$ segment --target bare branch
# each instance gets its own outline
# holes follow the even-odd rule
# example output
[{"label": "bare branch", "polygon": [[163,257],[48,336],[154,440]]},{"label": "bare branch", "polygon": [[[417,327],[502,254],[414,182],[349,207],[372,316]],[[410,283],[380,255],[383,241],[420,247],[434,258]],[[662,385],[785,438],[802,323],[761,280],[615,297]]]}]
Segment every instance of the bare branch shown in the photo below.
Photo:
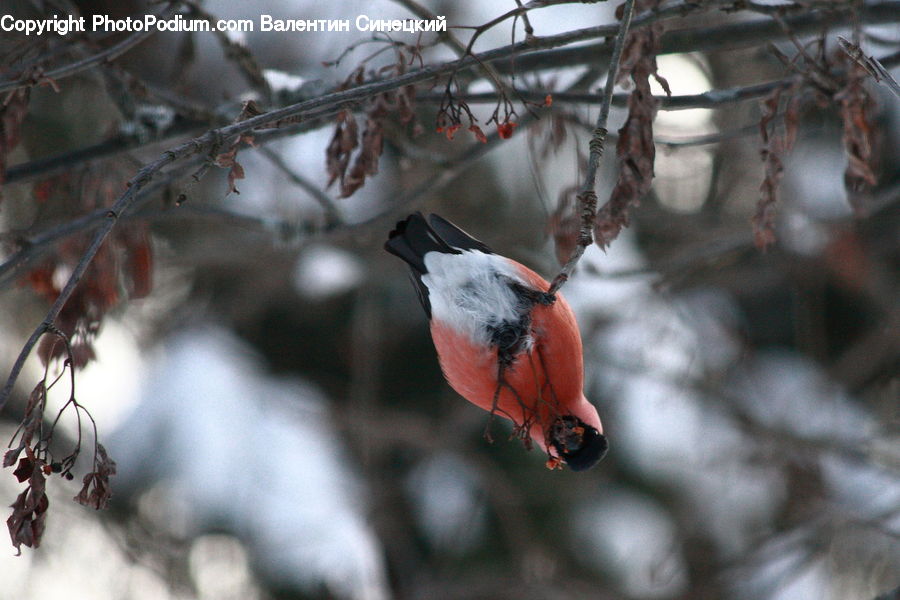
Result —
[{"label": "bare branch", "polygon": [[568,279],[587,247],[593,243],[593,228],[597,210],[596,183],[596,175],[603,152],[607,131],[607,122],[620,60],[629,28],[631,24],[634,7],[634,0],[626,0],[611,59],[599,115],[589,146],[590,150],[588,165],[583,184],[578,196],[578,202],[581,215],[581,227],[577,243],[571,256],[551,284],[548,294],[555,294]]},{"label": "bare branch", "polygon": [[[438,18],[431,11],[414,0],[392,0],[406,9],[420,19],[432,20]],[[448,30],[438,32],[438,39],[444,41],[460,58],[466,54],[466,47]]]},{"label": "bare branch", "polygon": [[[208,132],[207,134],[164,153],[155,161],[142,168],[128,183],[128,189],[110,209],[99,210],[79,220],[80,228],[88,227],[99,221],[99,226],[87,250],[78,263],[68,281],[42,322],[31,335],[16,360],[6,383],[0,393],[0,412],[4,408],[14,385],[31,351],[42,336],[50,328],[96,253],[120,217],[132,207],[140,195],[140,191],[166,166],[176,161],[220,145],[224,140],[234,136],[224,133],[248,121],[243,122]],[[437,179],[428,179],[407,196],[402,204],[412,205],[451,182],[463,171],[496,145],[500,139],[499,134],[488,136],[487,143],[475,143],[469,151],[461,153],[456,161],[444,165]],[[23,257],[13,257],[4,264],[3,268],[11,268],[20,263]],[[67,227],[65,231],[57,232],[56,239],[74,232],[72,227]],[[368,223],[385,216],[386,212],[374,216],[356,225]],[[332,223],[329,230],[337,227],[339,223]]]},{"label": "bare branch", "polygon": [[[755,46],[763,42],[787,39],[788,35],[772,17],[711,26],[672,30],[662,33],[660,54],[666,54],[746,48]],[[530,71],[557,68],[561,65],[593,64],[602,58],[610,56],[613,47],[607,41],[569,48],[537,51],[515,57],[515,65],[518,70]],[[843,5],[793,16],[786,16],[781,19],[795,35],[819,34],[824,28],[845,25],[852,12],[850,5]],[[861,23],[895,23],[900,21],[900,0],[888,0],[877,2],[869,2],[862,6],[858,14]],[[503,73],[509,72],[513,64],[507,60],[496,61],[497,70]],[[644,23],[640,15],[635,18],[635,27]]]},{"label": "bare branch", "polygon": [[877,82],[885,84],[898,97],[900,97],[900,84],[891,76],[882,63],[873,57],[865,55],[859,46],[838,35],[838,40],[841,47],[852,59],[865,69],[867,73],[873,77]]}]

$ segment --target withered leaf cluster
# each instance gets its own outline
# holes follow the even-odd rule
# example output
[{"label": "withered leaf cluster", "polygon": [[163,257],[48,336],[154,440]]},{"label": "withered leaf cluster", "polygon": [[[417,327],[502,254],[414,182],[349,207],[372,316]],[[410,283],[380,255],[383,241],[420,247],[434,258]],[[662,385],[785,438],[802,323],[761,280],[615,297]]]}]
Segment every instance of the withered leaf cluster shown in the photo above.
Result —
[{"label": "withered leaf cluster", "polygon": [[[56,320],[55,326],[71,340],[74,366],[82,367],[94,358],[93,341],[99,331],[106,313],[125,300],[142,298],[149,294],[152,288],[153,252],[149,225],[146,221],[120,224],[100,248]],[[88,169],[79,173],[71,172],[52,177],[35,186],[35,201],[47,212],[87,211],[111,205],[124,189],[125,175],[117,177],[122,167],[109,161],[100,169]],[[56,300],[65,284],[65,278],[59,276],[76,268],[92,238],[88,232],[63,239],[55,250],[26,273],[21,281],[49,304]],[[44,362],[61,355],[65,347],[50,335],[42,340],[38,352]]]},{"label": "withered leaf cluster", "polygon": [[[227,151],[217,154],[213,162],[218,168],[228,169],[228,193],[240,194],[235,184],[236,180],[245,178],[245,173],[242,165],[236,160],[239,149],[241,145],[245,144],[251,147],[255,146],[252,135],[245,134],[237,137]],[[242,109],[238,116],[233,122],[238,123],[263,113],[253,101],[247,101],[242,104]]]},{"label": "withered leaf cluster", "polygon": [[12,515],[6,520],[12,543],[20,553],[22,544],[28,547],[38,547],[45,529],[47,510],[49,506],[49,502],[46,492],[46,480],[43,461],[34,457],[28,448],[29,456],[21,458],[14,475],[20,483],[27,481],[28,485],[25,490],[20,493],[12,505]]},{"label": "withered leaf cluster", "polygon": [[[356,118],[350,110],[343,110],[337,116],[334,134],[326,150],[326,167],[329,178],[328,187],[340,181],[340,197],[349,197],[364,185],[367,177],[377,175],[379,162],[384,146],[384,128],[386,120],[395,115],[401,125],[416,128],[414,107],[416,90],[412,84],[377,95],[370,100],[366,108],[364,126],[361,136]],[[382,68],[378,74],[403,75],[407,66],[401,51],[397,63]],[[363,83],[363,70],[360,66],[344,85],[359,84]]]},{"label": "withered leaf cluster", "polygon": [[860,216],[864,215],[867,207],[866,199],[870,189],[876,185],[877,179],[873,169],[873,129],[871,125],[871,116],[875,106],[875,102],[865,84],[868,75],[864,68],[848,57],[845,86],[833,97],[838,104],[843,126],[843,143],[848,161],[844,176],[844,180],[849,202],[855,213]]},{"label": "withered leaf cluster", "polygon": [[82,488],[74,499],[81,504],[99,510],[107,507],[111,494],[110,479],[116,472],[116,463],[110,459],[102,444],[97,443],[96,454],[93,471],[84,476]]},{"label": "withered leaf cluster", "polygon": [[799,117],[799,98],[792,89],[783,118],[783,132],[777,132],[775,127],[784,88],[777,88],[761,102],[762,112],[759,127],[762,144],[760,152],[764,167],[764,177],[760,189],[760,195],[752,221],[755,245],[763,250],[775,242],[775,219],[779,185],[784,174],[783,155],[793,147],[797,132]]},{"label": "withered leaf cluster", "polygon": [[574,200],[578,192],[579,186],[573,185],[567,187],[560,192],[556,208],[550,216],[548,223],[548,229],[553,238],[556,257],[560,265],[565,264],[576,249],[581,228],[581,221],[577,213]]},{"label": "withered leaf cluster", "polygon": [[341,180],[342,194],[344,196],[344,178],[350,162],[353,151],[358,145],[358,126],[355,118],[350,111],[344,110],[338,114],[334,133],[326,151],[326,168],[329,175],[328,185],[330,186],[337,180]]},{"label": "withered leaf cluster", "polygon": [[[594,225],[595,242],[602,247],[608,246],[629,223],[629,208],[638,204],[642,196],[649,192],[654,175],[655,147],[653,139],[653,121],[658,107],[650,87],[650,76],[656,78],[669,94],[668,83],[658,75],[656,56],[659,51],[663,27],[659,22],[636,28],[628,33],[620,62],[619,83],[630,77],[634,87],[628,99],[628,117],[618,133],[617,156],[619,171],[616,183],[608,201],[598,210]],[[634,7],[637,12],[653,9],[659,4],[659,0],[637,0]]]},{"label": "withered leaf cluster", "polygon": [[[48,391],[56,382],[48,384],[46,379],[42,379],[35,387],[29,397],[21,424],[9,445],[19,442],[4,453],[2,464],[4,469],[17,464],[13,474],[19,483],[28,483],[11,506],[12,512],[6,522],[12,543],[20,552],[22,544],[28,547],[39,547],[44,531],[49,500],[46,494],[46,480],[51,474],[56,473],[69,480],[73,479],[72,471],[82,447],[80,431],[74,450],[59,462],[53,461],[49,448],[55,426],[61,414],[69,407],[82,411],[92,420],[89,414],[72,396],[48,428],[45,423],[44,416]],[[81,504],[97,509],[106,508],[111,496],[110,478],[116,473],[116,464],[109,457],[103,445],[94,438],[95,448],[92,471],[84,477],[82,490],[73,499]],[[66,368],[71,368],[71,353]],[[53,336],[60,342],[58,333]]]},{"label": "withered leaf cluster", "polygon": [[[799,127],[801,100],[804,96],[820,109],[835,107],[842,122],[842,141],[847,159],[844,175],[844,183],[848,202],[857,216],[865,216],[870,191],[877,183],[874,161],[876,154],[873,149],[877,133],[871,124],[876,104],[866,82],[871,73],[850,54],[843,52],[835,53],[836,58],[827,56],[821,43],[822,51],[814,63],[801,68],[781,55],[781,60],[802,75],[790,88],[776,88],[761,102],[762,112],[759,126],[762,145],[761,154],[764,165],[764,175],[755,213],[752,219],[755,243],[762,250],[776,241],[774,227],[779,185],[784,173],[783,157],[792,149]],[[783,109],[782,132],[778,132],[778,116]],[[786,103],[783,98],[786,91],[790,95]],[[808,63],[813,59],[802,53]]]},{"label": "withered leaf cluster", "polygon": [[[13,474],[20,483],[27,482],[27,487],[18,496],[11,506],[12,512],[7,520],[7,524],[12,543],[20,553],[21,546],[34,547],[39,546],[44,530],[47,510],[50,504],[45,491],[46,483],[45,479],[47,464],[34,453],[33,446],[40,441],[39,434],[46,397],[46,387],[42,380],[33,390],[29,397],[19,432],[19,442],[17,446],[6,451],[3,460],[3,469],[19,463]],[[24,450],[25,456],[19,458]]]},{"label": "withered leaf cluster", "polygon": [[236,185],[236,181],[245,178],[245,173],[242,165],[236,160],[238,151],[238,145],[236,142],[229,150],[217,155],[214,162],[216,166],[224,169],[228,169],[228,193],[241,194]]}]

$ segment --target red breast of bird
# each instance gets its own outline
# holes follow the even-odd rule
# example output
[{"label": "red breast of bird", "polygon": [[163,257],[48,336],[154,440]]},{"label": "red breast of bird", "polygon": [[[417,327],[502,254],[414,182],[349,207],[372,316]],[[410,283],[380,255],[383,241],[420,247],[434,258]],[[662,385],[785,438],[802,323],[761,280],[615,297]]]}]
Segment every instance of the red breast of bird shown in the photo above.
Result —
[{"label": "red breast of bird", "polygon": [[511,259],[495,254],[486,246],[436,214],[428,221],[418,212],[397,224],[385,248],[409,263],[414,284],[431,323],[431,333],[443,373],[451,387],[470,402],[491,413],[513,421],[516,435],[537,445],[549,455],[548,467],[565,463],[574,470],[590,469],[605,453],[607,445],[596,408],[584,397],[582,343],[574,314],[561,294],[548,295],[549,283],[532,270]]}]

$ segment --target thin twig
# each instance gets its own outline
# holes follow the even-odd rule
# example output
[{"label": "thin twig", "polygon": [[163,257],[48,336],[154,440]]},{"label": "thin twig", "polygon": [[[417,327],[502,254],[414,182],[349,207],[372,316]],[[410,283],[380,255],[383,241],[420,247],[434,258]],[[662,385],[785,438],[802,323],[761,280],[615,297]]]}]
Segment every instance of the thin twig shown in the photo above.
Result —
[{"label": "thin twig", "polygon": [[[489,152],[507,141],[496,132],[486,136],[486,142],[475,142],[449,159],[435,163],[439,168],[437,173],[423,179],[421,183],[399,198],[393,197],[385,204],[385,209],[354,223],[348,223],[341,227],[327,227],[321,232],[331,234],[352,229],[355,236],[361,227],[381,228],[398,213],[406,213],[417,207],[428,198],[438,193],[476,164]],[[535,118],[527,114],[520,120],[520,125],[512,135],[517,135],[526,130],[528,125],[534,122]]]},{"label": "thin twig", "polygon": [[604,149],[604,144],[607,133],[607,123],[615,84],[617,79],[619,63],[634,10],[634,0],[626,0],[611,59],[599,115],[589,146],[590,152],[583,185],[578,195],[578,202],[581,214],[581,227],[577,243],[572,254],[552,283],[548,291],[551,295],[556,293],[568,279],[584,253],[585,249],[593,243],[593,225],[597,210],[596,175]]},{"label": "thin twig", "polygon": [[[210,132],[202,138],[198,138],[187,143],[197,148],[197,152],[209,150],[211,142],[217,138],[222,141],[255,128],[277,125],[279,121],[302,118],[305,124],[314,119],[330,115],[370,97],[405,86],[428,80],[464,68],[474,67],[481,62],[500,60],[510,56],[536,50],[552,48],[588,39],[614,35],[618,30],[617,24],[582,29],[553,36],[540,37],[528,42],[520,42],[484,52],[477,56],[470,56],[438,65],[419,68],[394,78],[369,82],[348,90],[343,90],[293,104]],[[660,20],[678,17],[701,9],[699,5],[683,2],[677,2],[662,9],[650,10],[634,17],[634,26],[650,24]],[[36,175],[35,171],[22,164],[9,168],[7,182],[22,180]],[[706,9],[729,4],[728,0],[712,0],[702,8]],[[38,159],[50,163],[47,168],[59,168],[65,161],[52,159]],[[556,4],[551,2],[529,2],[525,8]],[[96,149],[102,155],[106,151],[115,152],[122,147],[115,143],[112,148]],[[91,159],[99,157],[93,151],[88,153]],[[278,131],[282,136],[288,128]],[[200,140],[209,140],[199,146]],[[41,168],[36,171],[46,172]]]},{"label": "thin twig", "polygon": [[[433,20],[437,18],[431,11],[414,0],[392,0],[404,8],[420,19]],[[466,47],[448,29],[437,33],[438,38],[448,45],[459,58],[466,54]]]},{"label": "thin twig", "polygon": [[882,83],[891,89],[895,96],[900,97],[900,84],[893,78],[880,61],[872,56],[865,55],[859,46],[838,35],[839,44],[844,52],[858,64],[864,68],[877,82]]},{"label": "thin twig", "polygon": [[[329,114],[341,108],[350,107],[368,98],[409,85],[432,79],[461,69],[474,67],[483,62],[497,60],[534,49],[556,47],[588,39],[616,34],[619,29],[618,24],[581,29],[557,35],[538,38],[531,42],[521,42],[490,50],[480,54],[432,66],[426,66],[389,79],[372,81],[346,90],[335,92],[294,104],[212,131],[201,139],[207,138],[211,134],[218,137],[222,142],[254,129],[269,127],[278,127],[279,123],[286,121],[295,122],[300,119],[306,120]],[[644,25],[670,18],[674,18],[700,9],[699,5],[686,2],[678,2],[663,9],[645,11],[634,18],[635,25]],[[726,0],[712,0],[701,8],[707,9],[717,5],[728,5]]]},{"label": "thin twig", "polygon": [[[741,127],[720,130],[715,132],[692,135],[676,135],[654,134],[654,144],[673,150],[682,148],[711,145],[742,137],[758,135],[759,131],[759,126],[758,122]],[[594,124],[580,118],[573,114],[565,114],[561,117],[568,123],[572,124],[589,133],[593,130]],[[618,140],[618,135],[611,132],[607,135],[607,140]],[[784,113],[778,112],[779,117]]]},{"label": "thin twig", "polygon": [[[12,243],[21,247],[0,264],[0,289],[5,288],[19,269],[42,254],[52,244],[68,236],[92,229],[105,219],[107,209],[100,208],[78,217],[70,221],[53,226],[41,232],[23,237],[9,236]],[[151,183],[141,190],[131,209],[138,207],[156,191],[169,185],[174,181],[186,176],[208,161],[202,156],[195,157],[155,177]],[[264,131],[254,136],[254,144],[261,146],[266,143],[302,132],[306,132],[316,125],[315,120],[311,119],[307,122],[291,125],[283,128]],[[54,160],[54,164],[65,164],[61,156],[59,161]],[[103,156],[96,156],[89,160],[95,160]],[[178,209],[184,211],[184,206]]]},{"label": "thin twig", "polygon": [[[786,39],[788,34],[771,17],[703,27],[694,27],[664,31],[661,37],[659,55],[758,47],[762,42]],[[611,55],[611,44],[603,42],[527,53],[515,56],[515,69],[527,72],[558,68],[562,65],[574,65],[595,64],[599,59]],[[847,23],[851,10],[849,6],[835,6],[830,10],[819,10],[782,18],[794,34],[798,36],[816,34],[829,27],[839,27]],[[864,24],[887,24],[900,22],[900,0],[884,0],[866,3],[859,12],[860,22]],[[500,73],[509,73],[513,66],[512,61],[502,60],[494,64]],[[644,24],[643,13],[633,18],[633,27]]]},{"label": "thin twig", "polygon": [[[14,165],[8,169],[5,184],[21,183],[60,172],[85,163],[101,160],[124,151],[139,149],[148,145],[132,136],[120,136],[100,143],[72,150],[61,154]],[[790,87],[796,79],[790,77],[784,79],[742,87],[714,90],[698,94],[656,97],[660,110],[671,111],[701,108],[717,108],[732,103],[761,98],[779,87]],[[604,97],[599,93],[551,92],[554,103],[602,104]],[[496,103],[499,97],[495,92],[454,95],[465,103]],[[538,103],[543,102],[547,96],[548,90],[515,89],[514,93],[520,98]],[[443,93],[425,93],[417,96],[417,103],[440,103],[445,97]],[[627,95],[615,94],[612,99],[612,106],[626,106]],[[892,55],[881,62],[887,66],[900,63],[900,56]],[[177,133],[183,133],[185,129],[195,129],[201,125],[195,121],[178,128]],[[172,138],[174,132],[166,132],[166,138]],[[166,140],[151,140],[155,144]]]},{"label": "thin twig", "polygon": [[[779,87],[788,87],[796,82],[796,76],[742,87],[721,89],[695,94],[672,96],[655,96],[654,100],[659,104],[659,110],[674,111],[702,108],[716,108],[732,103],[761,98]],[[603,105],[606,96],[598,93],[550,92],[554,105],[558,103],[572,103],[594,105]],[[458,99],[472,104],[496,102],[498,97],[494,92],[475,93],[455,95]],[[515,93],[524,99],[534,102],[543,102],[548,94],[548,90],[537,90],[515,89]],[[417,96],[417,101],[424,103],[428,102],[437,103],[443,98],[442,94],[431,93]],[[628,94],[613,94],[611,101],[612,106],[623,107],[627,105]]]},{"label": "thin twig", "polygon": [[[100,160],[127,150],[138,149],[148,145],[134,137],[120,136],[97,144],[76,149],[57,155],[11,166],[7,171],[5,184],[25,182],[43,176],[51,175],[84,163]],[[672,111],[702,108],[716,108],[737,102],[761,98],[779,87],[789,87],[795,83],[794,76],[783,79],[741,87],[713,90],[697,94],[662,96],[656,98],[660,110]],[[554,103],[602,104],[604,97],[599,93],[551,92]],[[465,103],[496,103],[499,96],[493,92],[454,95]],[[520,98],[538,103],[543,102],[548,90],[514,89],[514,93]],[[445,97],[443,93],[425,93],[416,96],[418,103],[440,103]],[[166,134],[169,139],[175,134],[199,127],[201,123],[191,121]],[[887,68],[900,64],[900,54],[895,53],[879,60]],[[626,106],[628,95],[614,94],[612,100],[612,106]],[[151,140],[155,144],[165,140]],[[311,126],[311,121],[304,125]]]},{"label": "thin twig", "polygon": [[[448,30],[439,33],[439,39],[442,39],[453,51],[460,58],[465,57],[470,53],[472,44],[474,40],[470,42],[468,46],[464,45]],[[437,16],[414,0],[393,0],[408,10],[421,19],[435,20]],[[486,76],[486,79],[498,93],[502,93],[503,87],[500,77],[500,75],[492,65],[485,63],[480,63],[477,68]]]}]

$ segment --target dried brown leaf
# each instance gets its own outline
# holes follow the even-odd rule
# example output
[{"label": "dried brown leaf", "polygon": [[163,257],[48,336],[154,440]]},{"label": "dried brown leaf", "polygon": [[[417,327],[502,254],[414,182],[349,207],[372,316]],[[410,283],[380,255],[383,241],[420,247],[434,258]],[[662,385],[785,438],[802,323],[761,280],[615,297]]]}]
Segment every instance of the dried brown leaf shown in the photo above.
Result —
[{"label": "dried brown leaf", "polygon": [[357,154],[352,167],[349,172],[342,180],[341,193],[342,197],[348,197],[363,185],[367,176],[372,176],[378,173],[378,162],[383,150],[383,130],[380,120],[371,117],[367,119],[365,130],[363,131],[361,149]]},{"label": "dried brown leaf", "polygon": [[667,96],[671,98],[672,94],[671,89],[667,79],[656,72],[654,72],[653,75],[654,78],[663,89]]},{"label": "dried brown leaf", "polygon": [[28,547],[38,547],[45,529],[46,513],[50,503],[45,492],[44,462],[36,459],[28,459],[24,466],[20,460],[20,468],[29,472],[16,475],[20,482],[28,480],[28,486],[17,498],[11,506],[13,512],[7,520],[7,524],[12,543],[20,553],[22,544]]},{"label": "dried brown leaf", "polygon": [[794,94],[788,102],[784,116],[784,128],[785,150],[790,151],[796,142],[799,125],[800,114],[799,113],[801,98],[800,94]]},{"label": "dried brown leaf", "polygon": [[760,102],[762,111],[759,124],[759,128],[760,134],[763,144],[768,144],[770,137],[770,127],[777,116],[781,97],[783,90],[782,88],[776,88]]},{"label": "dried brown leaf", "polygon": [[410,86],[402,87],[397,93],[397,98],[398,114],[400,122],[404,124],[412,122],[415,118],[414,106],[416,93],[415,86]]},{"label": "dried brown leaf", "polygon": [[21,483],[25,481],[31,477],[36,465],[36,459],[32,456],[27,456],[20,459],[18,466],[13,473],[14,477]]},{"label": "dried brown leaf", "polygon": [[866,71],[847,56],[848,68],[847,83],[834,97],[838,103],[843,124],[843,142],[848,161],[844,177],[849,202],[857,215],[862,216],[867,212],[867,200],[871,189],[878,183],[873,167],[874,156],[873,147],[875,134],[871,120],[875,102],[865,83]]},{"label": "dried brown leaf", "polygon": [[18,459],[19,455],[24,448],[24,445],[19,446],[19,447],[7,450],[4,454],[3,462],[1,467],[5,468],[9,467],[15,464]]},{"label": "dried brown leaf", "polygon": [[[132,222],[117,226],[86,269],[81,281],[60,313],[54,325],[71,340],[73,348],[83,345],[76,358],[89,362],[94,354],[90,346],[108,312],[126,298],[126,291],[137,297],[148,294],[151,286],[150,271],[152,248],[149,244],[149,224]],[[51,178],[43,186],[46,205],[59,213],[66,210],[74,218],[90,210],[110,206],[122,191],[131,165],[126,161],[107,161],[100,167],[90,166],[81,171]],[[48,303],[54,302],[60,293],[58,273],[69,271],[77,265],[89,244],[91,231],[64,239],[26,275],[23,282]],[[63,356],[66,346],[53,336],[47,336],[39,343],[38,352],[43,361]],[[129,259],[134,248],[141,257],[134,262]],[[146,270],[142,272],[137,263],[144,263]]]},{"label": "dried brown leaf", "polygon": [[[47,389],[43,380],[36,384],[31,393],[27,402],[25,410],[25,414],[22,420],[22,427],[20,441],[20,448],[30,447],[35,437],[40,437],[39,430],[42,421]],[[26,451],[30,454],[30,449]]]},{"label": "dried brown leaf", "polygon": [[326,150],[326,168],[329,176],[328,187],[338,180],[343,180],[350,162],[351,154],[358,144],[358,127],[355,119],[351,112],[345,110],[338,114],[336,127],[330,143]]},{"label": "dried brown leaf", "polygon": [[598,212],[595,221],[594,231],[598,245],[607,247],[629,223],[628,210],[639,203],[640,199],[650,190],[654,174],[655,148],[652,125],[657,107],[649,86],[649,60],[643,66],[639,65],[635,67],[633,79],[636,87],[628,98],[629,113],[625,123],[618,133],[617,154],[619,165],[619,172],[616,184],[607,202]]},{"label": "dried brown leaf", "polygon": [[[639,204],[640,199],[650,190],[654,175],[655,147],[653,139],[653,121],[658,107],[650,87],[650,76],[657,78],[668,92],[668,83],[658,75],[656,58],[663,29],[659,22],[631,30],[626,38],[620,63],[619,83],[629,76],[635,86],[628,99],[628,118],[618,133],[619,137],[616,149],[619,168],[617,180],[609,199],[598,211],[594,223],[595,242],[602,247],[608,246],[629,223],[628,209]],[[641,11],[655,8],[660,0],[636,0],[635,11]]]},{"label": "dried brown leaf", "polygon": [[[777,88],[761,101],[762,112],[759,125],[762,147],[760,151],[764,166],[764,177],[760,187],[760,194],[752,220],[755,245],[763,251],[776,241],[775,230],[775,220],[779,186],[784,172],[782,157],[788,143],[793,143],[797,126],[797,114],[789,110],[785,117],[785,132],[783,136],[774,131],[774,121],[777,117],[783,89]],[[797,111],[794,101],[788,104],[794,106],[793,111]]]},{"label": "dried brown leaf", "polygon": [[760,195],[752,221],[755,245],[760,249],[764,250],[776,241],[775,230],[775,220],[778,195],[778,188],[783,175],[783,164],[781,158],[781,146],[779,138],[775,138],[768,144],[768,149],[764,151],[764,178],[760,188]]},{"label": "dried brown leaf", "polygon": [[124,276],[130,299],[139,299],[148,296],[153,286],[153,250],[152,241],[148,231],[142,226],[131,230],[124,238],[124,247],[126,254],[126,261],[122,271]]},{"label": "dried brown leaf", "polygon": [[229,171],[228,176],[229,193],[241,194],[237,188],[234,181],[245,178],[244,170],[241,164],[235,161]]},{"label": "dried brown leaf", "polygon": [[75,497],[75,501],[81,504],[98,510],[106,508],[112,493],[109,480],[116,472],[116,463],[109,458],[103,445],[97,443],[97,457],[94,467],[94,471],[84,476],[82,488]]},{"label": "dried brown leaf", "polygon": [[580,231],[580,220],[576,212],[576,204],[574,200],[578,191],[578,186],[573,185],[563,190],[560,194],[556,209],[550,216],[548,223],[549,234],[553,237],[556,257],[560,265],[565,264],[573,253],[577,244]]},{"label": "dried brown leaf", "polygon": [[[623,46],[616,82],[621,84],[631,77],[635,68],[642,63],[647,64],[652,62],[652,74],[656,74],[656,55],[659,50],[659,44],[663,29],[663,25],[658,22],[645,26],[633,27],[628,33]],[[660,4],[660,0],[635,0],[634,9],[635,14],[655,8]],[[616,8],[616,18],[620,20],[623,15],[624,3]]]},{"label": "dried brown leaf", "polygon": [[[253,136],[242,135],[237,138],[228,151],[218,154],[213,161],[217,167],[228,169],[228,194],[234,193],[239,195],[240,193],[235,184],[236,180],[244,179],[245,175],[243,167],[236,159],[239,148],[242,143],[254,147]],[[260,111],[251,100],[244,104],[239,120],[253,116]]]}]

